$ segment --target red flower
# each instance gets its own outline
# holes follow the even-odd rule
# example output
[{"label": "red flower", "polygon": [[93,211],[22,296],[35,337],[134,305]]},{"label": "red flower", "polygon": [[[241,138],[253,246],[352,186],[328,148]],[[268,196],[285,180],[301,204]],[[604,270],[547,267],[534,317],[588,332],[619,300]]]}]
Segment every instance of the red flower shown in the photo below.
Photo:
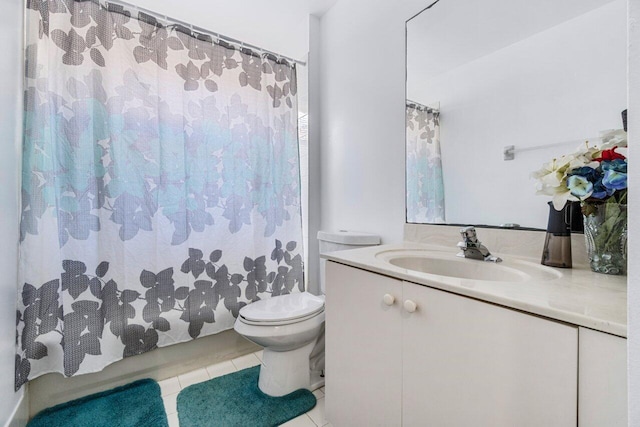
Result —
[{"label": "red flower", "polygon": [[627,158],[623,155],[619,153],[615,152],[615,151],[618,147],[616,146],[609,150],[603,150],[600,157],[594,160],[600,162],[605,161],[609,161],[617,159],[623,160]]}]

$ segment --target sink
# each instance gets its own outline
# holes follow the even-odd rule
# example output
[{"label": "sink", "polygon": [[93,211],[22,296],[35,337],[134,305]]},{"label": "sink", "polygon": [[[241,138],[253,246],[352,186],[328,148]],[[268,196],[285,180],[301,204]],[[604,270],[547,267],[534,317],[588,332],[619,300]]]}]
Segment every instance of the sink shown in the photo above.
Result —
[{"label": "sink", "polygon": [[550,268],[526,261],[518,260],[510,260],[500,263],[487,262],[462,258],[452,253],[426,250],[394,250],[377,253],[376,257],[394,266],[414,272],[460,279],[501,282],[522,282],[534,279],[552,280],[561,277],[561,273]]}]

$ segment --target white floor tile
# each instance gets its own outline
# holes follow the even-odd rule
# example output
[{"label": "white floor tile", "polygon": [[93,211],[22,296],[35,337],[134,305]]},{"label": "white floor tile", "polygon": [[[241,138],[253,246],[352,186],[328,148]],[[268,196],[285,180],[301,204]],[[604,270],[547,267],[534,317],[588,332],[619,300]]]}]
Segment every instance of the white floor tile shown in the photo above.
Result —
[{"label": "white floor tile", "polygon": [[205,368],[201,368],[196,370],[180,375],[178,377],[182,390],[190,385],[205,381],[209,379],[209,374]]},{"label": "white floor tile", "polygon": [[323,387],[322,387],[318,390],[322,391],[323,395],[326,394],[324,385]]},{"label": "white floor tile", "polygon": [[325,417],[325,400],[325,398],[318,399],[315,407],[307,413],[307,414],[317,426],[323,426],[328,423]]},{"label": "white floor tile", "polygon": [[319,389],[318,389],[314,391],[313,390],[313,395],[317,398],[315,399],[320,399],[324,397],[324,393]]},{"label": "white floor tile", "polygon": [[261,361],[253,354],[247,354],[249,355],[242,356],[232,360],[232,362],[237,369],[240,370],[256,366],[261,364]]},{"label": "white floor tile", "polygon": [[177,377],[173,377],[158,382],[161,389],[161,395],[163,396],[176,393],[181,390],[181,386],[179,381]]},{"label": "white floor tile", "polygon": [[281,427],[316,427],[316,424],[305,414],[303,414],[283,424],[281,424]]},{"label": "white floor tile", "polygon": [[255,356],[262,362],[263,349],[259,351],[254,353]]},{"label": "white floor tile", "polygon": [[167,416],[168,420],[169,427],[179,427],[179,423],[178,414],[176,413],[174,413]]},{"label": "white floor tile", "polygon": [[176,394],[172,394],[164,396],[163,395],[163,400],[165,408],[166,413],[169,414],[176,413],[177,411],[177,399],[178,393],[174,393]]},{"label": "white floor tile", "polygon": [[211,379],[231,373],[236,372],[236,368],[231,361],[226,361],[219,363],[205,367]]}]

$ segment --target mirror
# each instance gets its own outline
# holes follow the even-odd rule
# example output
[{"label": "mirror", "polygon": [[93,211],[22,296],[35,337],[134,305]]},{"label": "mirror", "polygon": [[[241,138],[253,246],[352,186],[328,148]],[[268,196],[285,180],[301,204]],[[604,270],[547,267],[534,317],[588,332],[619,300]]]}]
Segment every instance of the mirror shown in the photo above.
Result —
[{"label": "mirror", "polygon": [[535,195],[535,183],[530,174],[555,157],[570,153],[586,141],[596,146],[603,131],[622,128],[621,112],[626,109],[626,0],[483,0],[438,0],[406,23],[407,50],[406,113],[406,193],[407,223],[466,224],[497,226],[516,224],[524,228],[546,229],[549,197]]}]

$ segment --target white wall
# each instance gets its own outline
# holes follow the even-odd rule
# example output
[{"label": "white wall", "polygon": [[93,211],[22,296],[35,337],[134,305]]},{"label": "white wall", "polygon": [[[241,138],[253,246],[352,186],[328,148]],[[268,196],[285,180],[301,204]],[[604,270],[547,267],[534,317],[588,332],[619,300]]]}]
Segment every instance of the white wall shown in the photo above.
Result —
[{"label": "white wall", "polygon": [[629,170],[630,193],[629,236],[628,310],[628,366],[629,370],[628,389],[629,426],[640,426],[640,373],[640,264],[636,261],[640,259],[640,203],[640,168],[637,164],[640,159],[640,109],[640,0],[629,0],[629,7],[628,11],[629,21],[628,33],[629,41],[628,69],[629,85],[629,109],[630,113],[628,125],[628,133],[630,144],[629,154],[632,160]]},{"label": "white wall", "polygon": [[373,2],[365,0],[340,0],[321,18],[321,73],[321,228],[329,230],[348,229],[381,234],[384,243],[401,241],[405,219],[404,178],[405,141],[404,136],[405,20],[427,5],[428,1],[410,0],[403,1],[381,0]]},{"label": "white wall", "polygon": [[[424,71],[415,68],[413,59],[409,64],[407,89],[408,98],[426,105],[440,104],[441,143],[445,193],[446,221],[451,223],[491,224],[514,223],[529,227],[546,228],[549,210],[545,203],[549,198],[535,197],[534,182],[529,175],[553,158],[573,152],[581,140],[599,135],[602,130],[623,128],[620,112],[627,106],[626,71],[626,0],[617,0],[431,78],[424,78]],[[518,149],[560,143],[565,141],[575,141],[555,147],[520,153],[511,161],[503,161],[503,147],[513,145]],[[409,44],[408,53],[418,57],[420,48],[427,40],[421,40],[415,45]],[[472,37],[483,29],[471,29],[466,32]],[[417,30],[412,20],[408,28],[409,33]],[[420,25],[428,25],[430,21],[421,18]],[[594,31],[594,28],[607,28],[607,31]],[[507,200],[511,208],[505,210]]]},{"label": "white wall", "polygon": [[0,251],[0,425],[8,425],[24,392],[14,393],[16,296],[17,290],[17,254],[19,210],[19,187],[21,130],[22,40],[22,2],[14,0],[0,0],[0,39],[4,45],[0,64]]},{"label": "white wall", "polygon": [[320,47],[320,19],[315,16],[309,16],[309,51],[308,62],[309,94],[308,111],[309,115],[308,128],[309,133],[308,140],[309,145],[308,150],[308,185],[307,189],[308,199],[308,226],[307,230],[308,234],[306,253],[308,260],[306,271],[307,289],[314,294],[320,294],[319,248],[317,238],[317,233],[320,229],[321,225],[320,213],[321,209],[321,162],[321,86],[320,82],[321,76]]}]

